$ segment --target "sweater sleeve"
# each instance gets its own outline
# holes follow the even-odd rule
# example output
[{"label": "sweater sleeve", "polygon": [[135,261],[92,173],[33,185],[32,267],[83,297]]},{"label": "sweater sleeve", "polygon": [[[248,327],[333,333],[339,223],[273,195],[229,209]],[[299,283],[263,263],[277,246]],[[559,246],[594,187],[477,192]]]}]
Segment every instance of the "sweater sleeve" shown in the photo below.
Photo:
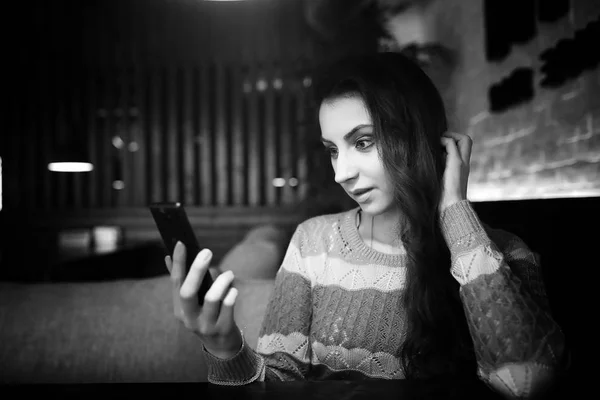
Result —
[{"label": "sweater sleeve", "polygon": [[242,385],[257,381],[267,381],[271,380],[282,381],[305,379],[309,370],[311,352],[309,338],[312,313],[311,282],[301,251],[306,236],[300,224],[292,237],[282,263],[277,273],[260,331],[256,349],[251,348],[244,340],[240,351],[230,359],[224,360],[215,357],[204,349],[204,353],[208,369],[208,379],[211,383],[225,385]]},{"label": "sweater sleeve", "polygon": [[563,333],[551,314],[545,291],[538,257],[516,235],[500,230],[490,230],[491,238],[468,201],[464,200],[447,208],[441,215],[442,231],[450,250],[452,260],[451,273],[460,284],[460,293],[473,341],[479,368],[477,372],[483,381],[506,398],[531,398],[547,391],[558,374],[562,372],[564,358],[567,351]]}]

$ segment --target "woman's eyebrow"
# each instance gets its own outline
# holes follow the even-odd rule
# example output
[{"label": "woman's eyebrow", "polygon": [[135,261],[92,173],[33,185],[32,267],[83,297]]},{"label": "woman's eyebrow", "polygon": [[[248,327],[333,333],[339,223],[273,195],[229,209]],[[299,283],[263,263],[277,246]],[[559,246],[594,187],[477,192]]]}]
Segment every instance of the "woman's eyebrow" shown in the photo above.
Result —
[{"label": "woman's eyebrow", "polygon": [[[355,127],[347,133],[346,133],[343,138],[346,142],[347,141],[361,129],[368,127],[373,127],[373,125],[367,124],[360,124]],[[322,137],[320,138],[321,142],[326,143],[330,143],[332,142]]]}]

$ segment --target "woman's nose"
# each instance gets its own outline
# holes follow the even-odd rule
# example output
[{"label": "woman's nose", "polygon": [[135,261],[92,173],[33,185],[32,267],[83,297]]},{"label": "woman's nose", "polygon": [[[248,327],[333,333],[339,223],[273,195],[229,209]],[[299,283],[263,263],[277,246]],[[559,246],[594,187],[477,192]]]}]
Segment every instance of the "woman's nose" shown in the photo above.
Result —
[{"label": "woman's nose", "polygon": [[335,172],[335,182],[340,184],[349,180],[356,177],[357,173],[357,170],[353,162],[347,156],[343,156],[339,154],[334,166]]}]

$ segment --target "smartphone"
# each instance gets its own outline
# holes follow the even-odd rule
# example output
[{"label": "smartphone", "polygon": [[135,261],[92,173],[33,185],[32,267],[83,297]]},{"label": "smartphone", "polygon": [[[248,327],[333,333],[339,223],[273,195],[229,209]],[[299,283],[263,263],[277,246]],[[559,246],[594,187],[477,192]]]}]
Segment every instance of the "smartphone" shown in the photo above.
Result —
[{"label": "smartphone", "polygon": [[[178,202],[167,202],[163,203],[155,203],[148,205],[164,244],[169,255],[173,258],[173,254],[176,243],[180,241],[185,245],[186,251],[186,256],[185,269],[186,277],[196,256],[201,250],[184,208],[182,204]],[[213,283],[213,280],[208,269],[205,274],[198,293],[198,304],[202,306],[206,294]]]}]

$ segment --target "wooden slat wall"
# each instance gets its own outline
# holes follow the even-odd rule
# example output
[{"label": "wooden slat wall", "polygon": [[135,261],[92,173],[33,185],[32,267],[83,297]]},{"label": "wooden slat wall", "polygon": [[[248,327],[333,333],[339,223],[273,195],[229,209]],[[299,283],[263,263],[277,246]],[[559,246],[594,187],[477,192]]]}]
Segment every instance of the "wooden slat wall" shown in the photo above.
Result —
[{"label": "wooden slat wall", "polygon": [[[34,0],[29,7],[22,6],[21,16],[26,17],[33,8],[38,29],[21,45],[35,50],[22,53],[16,65],[19,74],[12,93],[18,94],[9,104],[5,129],[9,134],[2,138],[0,152],[3,159],[3,203],[5,209],[27,208],[45,211],[145,207],[148,203],[169,200],[200,207],[267,207],[294,204],[303,198],[306,166],[302,148],[305,120],[306,95],[298,69],[298,58],[311,56],[301,21],[301,2],[266,0],[225,4],[192,1],[132,0],[88,3],[58,0],[52,3]],[[94,167],[93,172],[81,174],[50,173],[46,168],[54,146],[63,135],[78,135]],[[276,177],[284,178],[288,184],[281,189],[271,184]],[[84,122],[74,132],[70,132],[70,122],[79,118]],[[112,145],[116,135],[125,142],[121,150]],[[113,188],[115,180],[122,180],[125,186],[120,190]],[[290,187],[289,178],[297,178],[300,186]],[[282,88],[274,88],[275,79],[281,79]],[[61,19],[62,14],[78,18]]]},{"label": "wooden slat wall", "polygon": [[[304,95],[293,90],[294,84],[283,79],[282,88],[274,89],[273,82],[282,77],[272,65],[259,69],[219,64],[208,64],[177,68],[119,68],[86,70],[84,88],[61,96],[72,100],[62,105],[52,121],[52,110],[42,110],[43,104],[34,102],[21,103],[13,115],[16,122],[13,128],[21,133],[13,154],[22,154],[17,163],[9,164],[18,168],[25,178],[14,183],[17,192],[6,197],[7,207],[45,208],[50,203],[50,209],[108,208],[144,206],[153,201],[179,201],[196,206],[275,206],[293,203],[300,200],[299,192],[288,183],[294,172],[302,173],[302,155],[298,149],[304,103]],[[41,159],[47,158],[52,150],[47,141],[48,137],[60,138],[66,135],[85,135],[86,149],[95,165],[94,172],[78,174],[49,173]],[[68,121],[79,118],[85,120],[86,132],[70,132]],[[57,75],[52,85],[61,91],[68,72],[55,68]],[[283,188],[275,187],[272,183],[278,176],[287,180]],[[120,150],[113,145],[115,135],[124,142]],[[123,180],[124,188],[119,190],[112,187],[115,180]],[[46,99],[53,94],[44,90],[39,99]],[[11,169],[5,167],[5,180],[10,180]],[[249,93],[244,93],[244,83],[253,87]],[[45,201],[36,202],[36,196],[46,197]],[[43,191],[38,190],[38,182],[44,182]],[[298,105],[296,110],[291,109],[292,104]]]}]

